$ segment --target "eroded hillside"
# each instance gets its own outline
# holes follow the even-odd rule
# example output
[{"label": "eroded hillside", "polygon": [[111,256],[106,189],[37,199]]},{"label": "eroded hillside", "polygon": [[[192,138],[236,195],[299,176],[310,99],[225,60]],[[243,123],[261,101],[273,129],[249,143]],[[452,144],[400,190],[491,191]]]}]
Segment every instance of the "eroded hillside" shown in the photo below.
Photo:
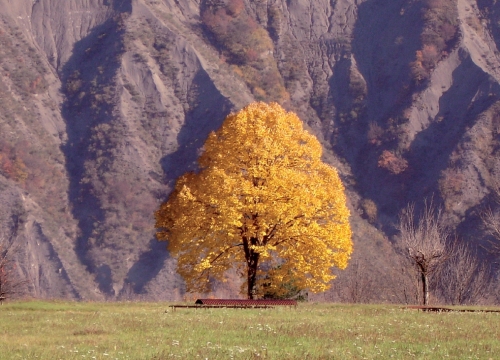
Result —
[{"label": "eroded hillside", "polygon": [[[19,271],[30,279],[32,293],[37,296],[95,299],[141,296],[173,300],[183,295],[183,284],[175,272],[175,262],[154,238],[153,211],[165,200],[177,176],[196,167],[196,159],[208,133],[218,128],[227,114],[255,100],[276,101],[296,112],[325,147],[325,160],[339,168],[348,189],[356,247],[354,260],[370,270],[373,299],[391,301],[387,288],[397,281],[397,259],[391,243],[398,212],[408,203],[432,196],[445,207],[450,222],[468,239],[480,241],[485,237],[477,217],[480,210],[492,202],[491,189],[497,178],[500,60],[496,44],[500,44],[500,4],[479,0],[342,0],[288,1],[200,0],[0,0],[0,234],[9,242],[20,245]],[[238,284],[220,285],[220,294],[234,295]],[[340,275],[339,282],[359,266]]]}]

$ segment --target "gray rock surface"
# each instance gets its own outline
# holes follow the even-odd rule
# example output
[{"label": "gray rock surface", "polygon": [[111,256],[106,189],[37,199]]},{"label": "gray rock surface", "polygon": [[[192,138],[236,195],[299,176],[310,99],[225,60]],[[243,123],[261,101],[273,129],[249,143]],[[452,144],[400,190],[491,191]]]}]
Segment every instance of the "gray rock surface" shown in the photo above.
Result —
[{"label": "gray rock surface", "polygon": [[[153,211],[166,199],[175,179],[186,171],[196,169],[196,159],[209,132],[218,128],[226,115],[255,100],[277,100],[296,113],[325,146],[325,160],[339,168],[348,189],[356,247],[354,258],[375,270],[372,299],[391,301],[387,288],[398,281],[395,272],[394,227],[399,211],[408,203],[432,196],[445,207],[448,221],[462,233],[465,241],[483,241],[484,234],[478,225],[478,211],[492,202],[491,187],[497,173],[500,65],[498,47],[500,40],[498,25],[500,5],[478,0],[391,1],[375,0],[258,0],[0,0],[0,160],[0,236],[23,246],[18,261],[34,296],[92,299],[139,298],[178,299],[184,295],[182,281],[175,273],[175,261],[154,238]],[[232,34],[218,35],[215,27],[209,27],[207,14],[231,6],[240,9],[213,21],[232,21],[258,44],[272,43],[272,50],[253,54],[249,49],[237,54]],[[379,160],[388,151],[401,165],[396,172]],[[239,284],[220,286],[220,293],[235,296]],[[348,273],[339,273],[339,284]],[[328,295],[338,300],[335,289]]]}]

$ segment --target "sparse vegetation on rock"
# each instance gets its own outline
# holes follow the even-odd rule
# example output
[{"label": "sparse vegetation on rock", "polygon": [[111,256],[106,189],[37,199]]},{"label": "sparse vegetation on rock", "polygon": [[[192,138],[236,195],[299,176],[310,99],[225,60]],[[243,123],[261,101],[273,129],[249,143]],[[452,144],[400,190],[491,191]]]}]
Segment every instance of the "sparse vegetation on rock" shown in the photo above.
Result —
[{"label": "sparse vegetation on rock", "polygon": [[[449,226],[474,249],[494,239],[479,217],[486,207],[498,214],[493,192],[494,179],[498,178],[499,136],[500,31],[498,2],[433,0],[303,2],[295,1],[265,3],[245,0],[204,0],[200,2],[43,0],[0,1],[0,204],[0,231],[27,248],[16,260],[17,267],[33,279],[29,294],[39,297],[66,297],[80,299],[182,299],[186,286],[175,271],[176,262],[154,238],[154,220],[150,214],[168,195],[178,177],[188,171],[199,171],[196,161],[210,132],[219,128],[225,116],[256,100],[275,101],[297,113],[323,146],[323,160],[339,169],[352,211],[351,221],[358,265],[338,273],[338,284],[347,283],[364,267],[375,271],[366,301],[417,301],[415,296],[393,285],[413,280],[399,270],[399,241],[392,228],[404,206],[434,194]],[[216,283],[215,293],[225,297],[238,292],[239,282]],[[323,298],[341,302],[339,289],[332,289]],[[488,262],[495,256],[479,251],[476,256]],[[447,301],[436,288],[437,301]]]}]

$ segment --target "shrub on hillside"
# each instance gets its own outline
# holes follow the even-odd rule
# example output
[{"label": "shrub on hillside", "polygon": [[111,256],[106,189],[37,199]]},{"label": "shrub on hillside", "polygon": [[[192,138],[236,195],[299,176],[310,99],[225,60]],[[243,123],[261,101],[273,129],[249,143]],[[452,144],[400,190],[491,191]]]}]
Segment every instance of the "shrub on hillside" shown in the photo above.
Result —
[{"label": "shrub on hillside", "polygon": [[453,43],[457,36],[458,22],[458,13],[456,1],[451,0],[428,0],[424,9],[423,17],[425,22],[421,37],[422,45],[422,49],[416,52],[416,59],[410,65],[412,78],[416,83],[420,83],[428,78],[430,73],[434,68],[439,60],[446,56],[450,47]]},{"label": "shrub on hillside", "polygon": [[372,223],[376,220],[378,211],[377,206],[371,199],[363,199],[360,203],[360,207],[362,211],[362,216],[367,219],[370,223]]},{"label": "shrub on hillside", "polygon": [[257,100],[273,101],[282,102],[289,98],[282,78],[273,57],[273,43],[267,31],[263,28],[245,11],[243,0],[230,0],[225,6],[214,8],[208,8],[203,12],[201,17],[203,23],[213,36],[215,41],[222,49],[222,56],[228,63],[233,65],[236,74],[239,74],[251,90]]},{"label": "shrub on hillside", "polygon": [[374,122],[370,122],[368,129],[367,135],[367,139],[370,144],[376,145],[380,145],[382,142],[383,137],[385,132],[383,128],[376,123]]},{"label": "shrub on hillside", "polygon": [[457,199],[463,196],[462,194],[462,190],[465,184],[465,178],[462,172],[458,169],[453,168],[449,168],[442,171],[439,181],[439,189],[442,197],[444,201],[446,210],[450,210],[452,206],[458,202]]},{"label": "shrub on hillside", "polygon": [[399,156],[394,154],[392,151],[384,150],[380,156],[378,162],[378,166],[387,170],[391,173],[396,175],[402,173],[407,169],[408,165],[407,161],[403,158]]}]

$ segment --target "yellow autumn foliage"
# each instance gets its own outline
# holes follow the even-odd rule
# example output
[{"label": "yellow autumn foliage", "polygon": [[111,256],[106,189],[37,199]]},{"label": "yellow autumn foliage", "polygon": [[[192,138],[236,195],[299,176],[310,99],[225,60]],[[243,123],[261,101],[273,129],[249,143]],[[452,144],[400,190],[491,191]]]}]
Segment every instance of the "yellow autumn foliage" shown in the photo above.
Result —
[{"label": "yellow autumn foliage", "polygon": [[335,169],[321,161],[322,147],[314,136],[305,131],[299,118],[293,112],[287,112],[277,104],[253,103],[236,113],[228,116],[219,130],[210,134],[199,159],[200,172],[188,173],[179,178],[171,195],[155,214],[158,240],[168,241],[168,250],[178,261],[178,271],[185,280],[188,291],[205,292],[210,290],[210,279],[223,280],[226,272],[233,267],[246,277],[245,288],[249,298],[262,295],[264,280],[269,291],[283,282],[293,282],[297,287],[315,292],[325,291],[335,277],[332,273],[333,268],[345,269],[352,250],[351,232],[344,188]]}]

